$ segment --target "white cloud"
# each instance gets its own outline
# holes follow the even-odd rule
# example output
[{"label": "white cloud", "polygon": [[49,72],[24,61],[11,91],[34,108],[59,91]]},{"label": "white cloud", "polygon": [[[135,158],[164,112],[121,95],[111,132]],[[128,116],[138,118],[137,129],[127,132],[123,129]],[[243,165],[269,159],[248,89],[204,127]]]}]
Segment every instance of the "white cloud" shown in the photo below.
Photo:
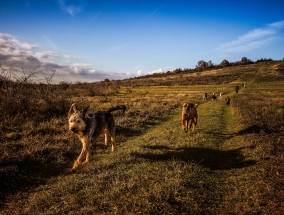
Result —
[{"label": "white cloud", "polygon": [[69,66],[69,67],[72,72],[76,74],[82,75],[86,75],[95,74],[96,70],[90,66],[91,65],[85,64],[76,63]]},{"label": "white cloud", "polygon": [[30,44],[25,42],[20,41],[13,36],[6,34],[0,33],[0,49],[2,54],[9,54],[13,53],[14,54],[18,54],[23,50],[29,51],[33,49],[38,47],[38,46],[34,44]]},{"label": "white cloud", "polygon": [[49,62],[65,63],[70,62],[73,57],[69,55],[59,54],[55,52],[51,51],[43,51],[41,52],[34,52],[32,55],[40,60],[40,61]]},{"label": "white cloud", "polygon": [[156,69],[148,73],[151,74],[158,73],[162,73],[163,72],[163,68],[158,68],[160,69]]},{"label": "white cloud", "polygon": [[[152,74],[156,73],[160,73],[164,72],[165,69],[169,67],[155,69],[151,69],[154,67],[150,67],[139,65],[137,66],[136,66],[132,69],[135,71],[135,75],[133,76],[140,76]],[[129,74],[128,74],[128,75],[132,76]]]},{"label": "white cloud", "polygon": [[3,67],[12,67],[16,71],[21,71],[22,67],[26,71],[34,72],[35,70],[39,70],[44,72],[48,74],[52,74],[55,69],[56,72],[54,78],[56,79],[55,82],[66,81],[72,82],[76,81],[80,81],[91,82],[103,80],[107,78],[112,80],[115,79],[122,79],[128,76],[123,73],[117,73],[110,71],[106,72],[97,70],[90,65],[76,62],[72,62],[79,59],[75,57],[68,55],[61,54],[51,51],[38,51],[37,45],[27,43],[19,40],[13,36],[8,34],[0,34],[0,65]]},{"label": "white cloud", "polygon": [[278,22],[272,23],[268,25],[269,27],[276,28],[283,28],[284,26],[284,21],[280,21]]},{"label": "white cloud", "polygon": [[215,51],[228,52],[242,52],[251,50],[256,49],[262,47],[279,38],[279,33],[284,27],[284,21],[279,21],[281,22],[275,22],[261,28],[254,29],[236,39],[236,40],[222,44],[221,44],[217,47]]},{"label": "white cloud", "polygon": [[142,75],[142,71],[143,70],[139,69],[136,71],[136,76],[141,76]]}]

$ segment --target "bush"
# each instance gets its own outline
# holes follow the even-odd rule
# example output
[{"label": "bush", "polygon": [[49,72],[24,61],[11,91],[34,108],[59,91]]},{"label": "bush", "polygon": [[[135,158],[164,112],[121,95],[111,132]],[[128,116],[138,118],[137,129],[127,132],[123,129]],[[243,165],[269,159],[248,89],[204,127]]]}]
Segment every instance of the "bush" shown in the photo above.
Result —
[{"label": "bush", "polygon": [[70,105],[71,101],[69,96],[64,93],[61,89],[61,85],[50,85],[50,79],[46,79],[46,83],[36,83],[35,79],[36,77],[36,73],[24,73],[20,78],[16,76],[16,74],[11,71],[7,72],[7,70],[1,68],[0,75],[0,99],[1,101],[0,106],[0,110],[1,114],[0,119],[1,122],[0,127],[1,131],[6,126],[12,127],[23,123],[26,121],[36,121],[36,122],[48,119],[50,119],[55,116],[60,116],[66,114]]}]

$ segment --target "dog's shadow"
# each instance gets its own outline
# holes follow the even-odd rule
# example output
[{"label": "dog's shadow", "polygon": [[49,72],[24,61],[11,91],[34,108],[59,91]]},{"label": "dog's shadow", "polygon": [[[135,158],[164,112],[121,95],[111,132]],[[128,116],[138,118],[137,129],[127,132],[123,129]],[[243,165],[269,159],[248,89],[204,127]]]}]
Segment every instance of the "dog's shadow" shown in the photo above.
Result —
[{"label": "dog's shadow", "polygon": [[142,135],[144,133],[140,130],[139,130],[131,128],[119,126],[117,126],[116,129],[116,135],[119,136],[123,136],[129,138],[129,137],[138,136]]},{"label": "dog's shadow", "polygon": [[240,131],[235,133],[235,135],[239,135],[254,134],[265,133],[270,134],[275,132],[274,130],[269,128],[258,125],[253,125],[251,126],[250,126]]},{"label": "dog's shadow", "polygon": [[144,146],[143,148],[147,150],[152,150],[148,152],[135,152],[131,155],[140,158],[149,160],[152,162],[161,161],[182,160],[180,161],[195,163],[206,168],[213,170],[226,170],[242,168],[251,166],[256,164],[258,161],[250,160],[246,160],[241,151],[243,149],[248,147],[237,148],[233,150],[225,151],[214,149],[209,148],[193,147],[171,148],[166,146]]}]

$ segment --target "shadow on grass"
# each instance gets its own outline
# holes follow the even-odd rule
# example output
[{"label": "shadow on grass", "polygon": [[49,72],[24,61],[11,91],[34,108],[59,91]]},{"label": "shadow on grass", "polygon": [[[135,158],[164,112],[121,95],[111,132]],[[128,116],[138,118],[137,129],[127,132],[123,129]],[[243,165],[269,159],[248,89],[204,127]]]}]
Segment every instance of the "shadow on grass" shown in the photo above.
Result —
[{"label": "shadow on grass", "polygon": [[270,134],[276,132],[271,129],[259,126],[260,125],[253,125],[236,133],[234,134],[237,135],[241,135],[252,134],[257,133],[257,134],[261,133],[265,133]]},{"label": "shadow on grass", "polygon": [[[149,160],[153,162],[160,161],[180,160],[186,162],[192,162],[212,170],[226,170],[242,168],[251,166],[256,164],[256,161],[252,160],[245,160],[245,158],[242,154],[241,150],[245,148],[251,148],[249,147],[244,147],[237,149],[227,151],[223,151],[209,148],[202,148],[190,147],[174,148],[162,147],[158,146],[156,149],[154,146],[145,146],[143,148],[152,150],[151,152],[141,153],[137,152],[131,154],[136,157]],[[155,149],[160,151],[155,153]]]},{"label": "shadow on grass", "polygon": [[222,133],[222,131],[211,131],[205,132],[205,134],[212,136],[212,139],[215,140],[217,147],[219,142],[221,144],[225,141],[232,138],[237,137],[235,136],[254,134],[262,134],[260,133],[266,134],[270,134],[275,133],[275,131],[268,128],[264,128],[260,126],[256,125],[252,125],[242,130],[232,133]]},{"label": "shadow on grass", "polygon": [[128,138],[130,137],[142,135],[144,133],[141,130],[130,128],[125,127],[117,126],[116,131],[116,135],[123,135],[123,136]]},{"label": "shadow on grass", "polygon": [[[54,156],[55,156],[53,149],[46,149],[39,152],[36,156],[34,155],[28,156],[20,160],[12,160],[2,161],[0,164],[0,179],[1,183],[0,190],[0,208],[4,206],[8,196],[12,195],[20,191],[27,191],[35,187],[45,184],[50,178],[58,176],[64,174],[69,174],[67,170],[72,162],[71,159],[65,162],[63,161],[59,163]],[[74,158],[76,153],[66,152],[66,155],[63,157]],[[50,158],[47,160],[46,158]]]}]

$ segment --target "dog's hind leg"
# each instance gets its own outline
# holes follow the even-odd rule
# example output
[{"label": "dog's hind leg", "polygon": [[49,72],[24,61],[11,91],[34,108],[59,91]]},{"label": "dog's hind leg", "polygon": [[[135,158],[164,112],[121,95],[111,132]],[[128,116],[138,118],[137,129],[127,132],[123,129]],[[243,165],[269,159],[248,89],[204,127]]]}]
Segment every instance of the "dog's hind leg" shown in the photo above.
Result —
[{"label": "dog's hind leg", "polygon": [[109,131],[109,135],[111,139],[111,142],[112,146],[111,151],[114,152],[116,143],[115,131],[115,127],[114,127]]},{"label": "dog's hind leg", "polygon": [[106,128],[104,132],[105,138],[105,145],[108,145],[108,140],[109,136],[108,131]]},{"label": "dog's hind leg", "polygon": [[116,143],[116,139],[114,134],[113,136],[111,136],[112,147],[111,151],[114,152]]}]

